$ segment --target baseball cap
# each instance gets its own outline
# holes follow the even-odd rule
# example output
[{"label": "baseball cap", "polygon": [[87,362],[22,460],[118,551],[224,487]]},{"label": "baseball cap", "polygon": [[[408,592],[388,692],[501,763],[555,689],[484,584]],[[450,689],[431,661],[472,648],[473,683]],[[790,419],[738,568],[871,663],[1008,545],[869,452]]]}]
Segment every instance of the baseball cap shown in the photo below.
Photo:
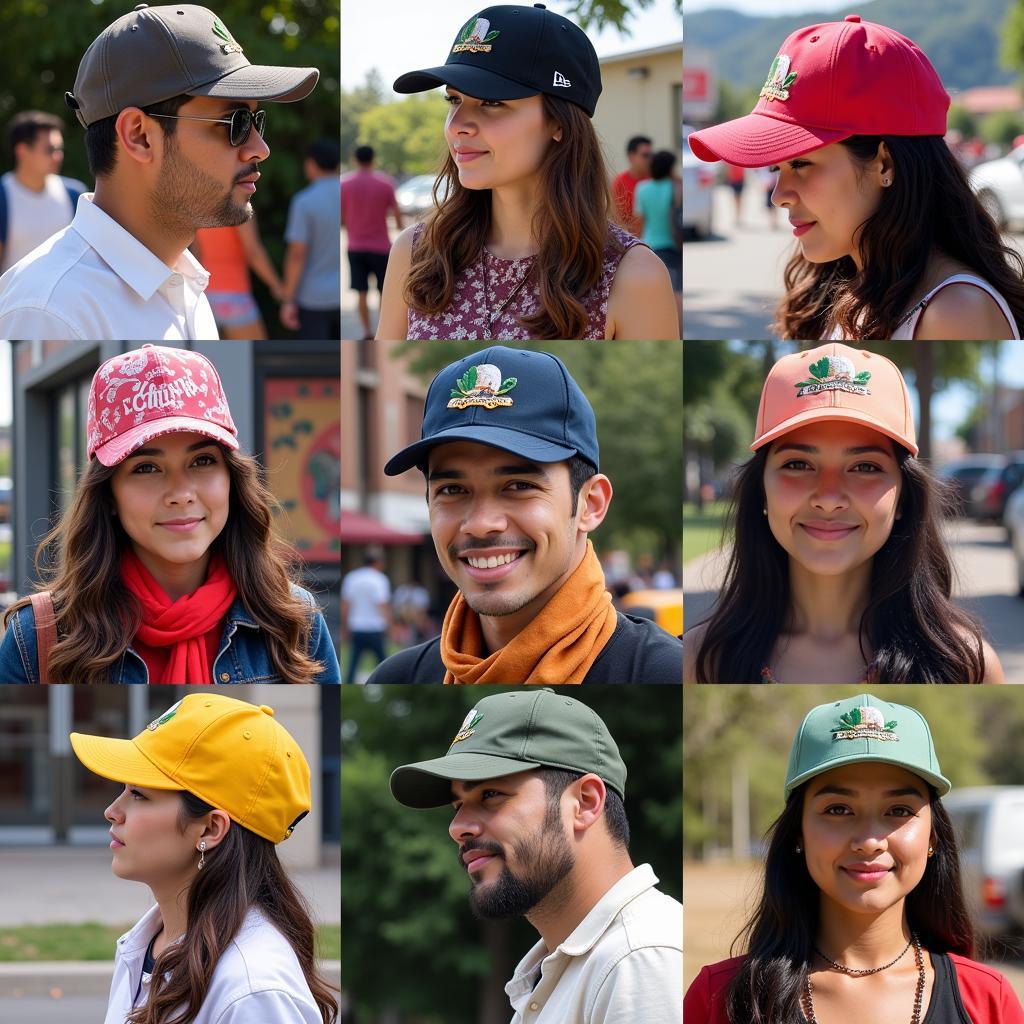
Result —
[{"label": "baseball cap", "polygon": [[893,439],[916,456],[918,451],[909,394],[901,372],[891,360],[877,353],[854,349],[838,343],[830,343],[811,350],[794,353],[780,358],[770,370],[762,391],[751,452],[793,429],[819,420],[840,420],[866,425]]},{"label": "baseball cap", "polygon": [[215,694],[189,694],[151,722],[145,730],[130,740],[71,732],[70,741],[77,758],[90,772],[111,780],[154,789],[187,791],[226,813],[234,822],[275,844],[284,841],[311,808],[310,769],[302,750],[283,726],[275,720],[273,708]]},{"label": "baseball cap", "polygon": [[452,801],[450,781],[483,781],[541,767],[553,767],[581,773],[595,773],[624,800],[627,769],[603,720],[589,707],[548,687],[529,692],[507,692],[482,698],[463,719],[445,756],[396,768],[389,779],[392,793],[400,803],[417,808],[439,807]]},{"label": "baseball cap", "polygon": [[537,3],[532,6],[500,5],[489,7],[469,19],[460,30],[444,65],[403,74],[393,84],[398,93],[417,93],[447,84],[474,98],[489,100],[519,99],[542,93],[567,99],[581,107],[592,117],[602,88],[600,66],[594,47],[585,33],[574,23]]},{"label": "baseball cap", "polygon": [[234,450],[238,449],[237,433],[217,370],[209,360],[198,352],[147,344],[140,348],[108,359],[98,369],[92,380],[87,413],[88,457],[95,455],[103,466],[113,466],[154,437],[171,432],[190,431],[208,436]]},{"label": "baseball cap", "polygon": [[944,135],[950,98],[933,66],[918,45],[892,29],[849,14],[843,21],[806,26],[789,35],[773,60],[759,100],[751,114],[689,134],[692,152],[704,161],[724,160],[742,167],[760,167],[778,163],[855,135]]},{"label": "baseball cap", "polygon": [[450,441],[468,440],[495,447],[533,461],[543,463],[564,461],[577,454],[598,469],[599,453],[595,417],[591,405],[560,359],[550,353],[527,351],[499,345],[462,358],[439,372],[429,387],[425,403],[421,439],[398,452],[384,466],[385,475],[398,475],[414,466],[425,466],[429,449]]},{"label": "baseball cap", "polygon": [[81,61],[72,92],[65,93],[65,100],[84,128],[129,106],[144,107],[183,94],[242,100],[271,100],[285,103],[301,100],[313,90],[319,77],[318,69],[252,65],[216,13],[204,7],[190,4],[151,7],[140,3],[133,11],[115,20],[90,44]]},{"label": "baseball cap", "polygon": [[785,799],[797,787],[812,777],[843,765],[865,762],[881,762],[902,767],[923,778],[937,789],[940,796],[950,792],[951,783],[942,775],[928,723],[919,711],[909,706],[887,703],[867,693],[854,697],[816,706],[805,716],[793,741],[785,783]]}]

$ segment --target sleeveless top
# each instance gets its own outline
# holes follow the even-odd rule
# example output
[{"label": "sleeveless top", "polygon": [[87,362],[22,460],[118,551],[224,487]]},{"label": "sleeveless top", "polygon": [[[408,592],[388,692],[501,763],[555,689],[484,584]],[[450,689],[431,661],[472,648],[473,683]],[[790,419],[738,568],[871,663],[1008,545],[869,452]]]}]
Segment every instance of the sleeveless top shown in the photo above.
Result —
[{"label": "sleeveless top", "polygon": [[[540,290],[532,272],[537,256],[514,259],[500,259],[484,248],[478,258],[458,274],[452,301],[445,311],[437,313],[422,313],[410,307],[408,313],[407,340],[465,339],[470,340],[531,340],[531,336],[519,322],[520,318],[534,314],[540,308]],[[623,249],[619,252],[611,243],[604,249],[603,268],[599,281],[582,299],[589,321],[581,338],[589,340],[604,340],[609,295],[616,271],[625,252],[643,242],[616,225],[609,224],[610,233]],[[414,229],[413,248],[417,245],[424,229],[422,223]]]},{"label": "sleeveless top", "polygon": [[[876,663],[873,660],[866,668],[861,679],[857,685],[866,685],[878,683]],[[774,676],[770,667],[766,665],[762,668],[760,675],[760,682],[763,684],[779,684],[779,682]]]}]

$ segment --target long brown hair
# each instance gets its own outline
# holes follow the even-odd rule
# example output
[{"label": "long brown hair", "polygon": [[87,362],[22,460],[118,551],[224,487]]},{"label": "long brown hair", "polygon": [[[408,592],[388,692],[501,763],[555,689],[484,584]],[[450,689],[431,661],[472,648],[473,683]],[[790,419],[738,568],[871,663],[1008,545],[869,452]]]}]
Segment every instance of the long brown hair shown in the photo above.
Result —
[{"label": "long brown hair", "polygon": [[[120,555],[131,543],[116,515],[110,481],[116,470],[92,458],[79,480],[69,511],[40,543],[34,563],[51,594],[55,609],[58,638],[49,654],[49,682],[92,683],[109,682],[110,667],[123,655],[141,624],[141,608],[120,580]],[[244,606],[261,628],[272,664],[283,679],[293,683],[313,682],[324,666],[307,656],[312,624],[309,607],[291,591],[283,543],[272,534],[271,523],[275,499],[262,482],[257,462],[249,456],[219,446],[231,477],[229,512],[226,525],[210,549],[221,553]],[[3,623],[31,600],[26,595],[5,611]],[[44,565],[44,557],[53,557],[52,565]]]},{"label": "long brown hair", "polygon": [[785,294],[776,311],[773,330],[785,339],[826,339],[836,327],[846,339],[889,339],[907,313],[919,289],[930,254],[936,250],[962,263],[993,286],[1007,300],[1020,333],[1024,333],[1024,261],[1016,251],[1004,244],[996,225],[975,195],[964,171],[941,137],[855,136],[842,141],[857,165],[864,166],[876,156],[881,142],[886,144],[894,165],[894,182],[883,192],[879,207],[863,224],[859,239],[862,273],[849,256],[828,263],[812,264],[797,249],[784,271]]},{"label": "long brown hair", "polygon": [[[150,994],[145,1005],[130,1012],[125,1024],[190,1024],[198,1016],[220,958],[237,935],[250,909],[257,907],[292,947],[325,1024],[335,1024],[339,1008],[331,986],[316,970],[315,929],[305,901],[280,864],[274,844],[233,822],[222,842],[206,858],[204,869],[196,874],[188,890],[186,932],[181,941],[169,946],[155,959]],[[189,792],[182,792],[178,826],[183,834],[190,822],[200,819],[214,808]]]},{"label": "long brown hair", "polygon": [[[535,339],[571,339],[583,337],[589,318],[582,300],[601,278],[606,247],[622,248],[608,228],[611,205],[607,171],[602,152],[591,120],[582,109],[570,101],[542,94],[545,117],[562,127],[562,141],[551,141],[540,166],[541,188],[532,226],[539,249],[533,272],[540,291],[539,311],[519,321]],[[449,153],[433,189],[437,213],[425,224],[422,236],[413,251],[404,300],[418,312],[434,314],[445,310],[453,300],[457,275],[480,258],[491,227],[491,190],[468,190],[460,184],[457,166]]]}]

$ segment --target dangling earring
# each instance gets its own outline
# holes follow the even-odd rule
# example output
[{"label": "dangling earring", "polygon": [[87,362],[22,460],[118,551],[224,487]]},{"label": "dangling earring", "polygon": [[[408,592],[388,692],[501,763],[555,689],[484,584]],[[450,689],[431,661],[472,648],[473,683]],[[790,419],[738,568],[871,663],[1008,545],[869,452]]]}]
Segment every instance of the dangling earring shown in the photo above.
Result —
[{"label": "dangling earring", "polygon": [[795,851],[797,854],[801,854],[803,852],[801,844],[798,842],[795,847]]},{"label": "dangling earring", "polygon": [[201,856],[198,863],[197,870],[202,870],[204,866],[205,862],[205,853],[206,845],[205,841],[201,841],[198,847],[201,854]]}]

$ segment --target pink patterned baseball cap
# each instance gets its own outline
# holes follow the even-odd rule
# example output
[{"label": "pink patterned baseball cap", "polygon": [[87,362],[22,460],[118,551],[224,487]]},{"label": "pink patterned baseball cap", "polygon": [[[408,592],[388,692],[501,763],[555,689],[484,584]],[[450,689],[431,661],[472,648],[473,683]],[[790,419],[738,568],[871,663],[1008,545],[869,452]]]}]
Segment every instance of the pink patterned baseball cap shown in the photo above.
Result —
[{"label": "pink patterned baseball cap", "polygon": [[87,414],[88,456],[95,455],[103,466],[114,466],[154,437],[168,433],[185,431],[203,434],[232,449],[238,450],[237,433],[217,370],[206,357],[194,351],[146,344],[140,348],[108,359],[99,367],[92,381]]}]

